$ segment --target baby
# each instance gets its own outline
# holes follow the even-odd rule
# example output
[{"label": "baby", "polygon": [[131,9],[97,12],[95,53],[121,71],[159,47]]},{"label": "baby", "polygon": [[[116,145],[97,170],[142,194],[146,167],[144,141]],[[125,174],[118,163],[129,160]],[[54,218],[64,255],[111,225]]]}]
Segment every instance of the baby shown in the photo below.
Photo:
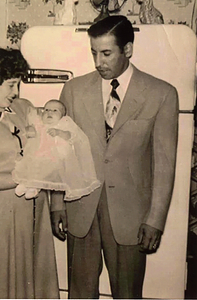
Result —
[{"label": "baby", "polygon": [[16,161],[15,169],[12,174],[14,181],[18,184],[15,190],[16,196],[21,196],[25,194],[25,199],[36,198],[41,189],[65,191],[65,200],[69,201],[78,199],[90,193],[101,185],[97,178],[88,138],[84,133],[74,122],[69,116],[66,116],[66,108],[59,100],[52,99],[45,104],[44,109],[40,114],[40,109],[30,108],[28,119],[30,125],[26,129],[26,134],[28,139],[24,149],[24,155],[21,159]]}]

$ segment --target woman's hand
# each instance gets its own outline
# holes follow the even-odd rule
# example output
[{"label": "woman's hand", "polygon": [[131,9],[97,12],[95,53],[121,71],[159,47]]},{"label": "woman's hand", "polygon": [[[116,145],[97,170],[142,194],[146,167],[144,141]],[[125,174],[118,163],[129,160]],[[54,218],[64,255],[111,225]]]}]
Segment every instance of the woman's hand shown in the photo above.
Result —
[{"label": "woman's hand", "polygon": [[36,130],[34,126],[32,125],[27,126],[25,127],[26,133],[26,137],[29,138],[34,138],[36,135]]}]

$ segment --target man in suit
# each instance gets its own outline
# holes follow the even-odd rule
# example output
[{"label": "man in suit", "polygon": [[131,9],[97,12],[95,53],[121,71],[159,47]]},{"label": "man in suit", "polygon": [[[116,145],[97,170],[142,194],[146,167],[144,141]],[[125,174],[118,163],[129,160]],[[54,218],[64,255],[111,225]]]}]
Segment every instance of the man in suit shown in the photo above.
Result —
[{"label": "man in suit", "polygon": [[[66,83],[62,91],[60,99],[66,106],[69,114],[89,138],[97,175],[103,185],[92,193],[76,201],[67,203],[68,238],[69,288],[69,298],[99,298],[99,278],[102,268],[102,250],[109,276],[111,289],[113,298],[142,298],[142,291],[146,260],[146,254],[155,252],[159,246],[172,194],[174,180],[177,142],[178,106],[178,96],[175,88],[169,84],[137,69],[130,61],[132,55],[134,36],[132,25],[125,16],[118,16],[108,17],[92,25],[88,30],[93,58],[95,63],[96,71],[74,79]],[[57,209],[51,214],[53,232],[59,239],[64,239],[64,233],[58,226],[63,221],[65,225],[66,212]]]}]

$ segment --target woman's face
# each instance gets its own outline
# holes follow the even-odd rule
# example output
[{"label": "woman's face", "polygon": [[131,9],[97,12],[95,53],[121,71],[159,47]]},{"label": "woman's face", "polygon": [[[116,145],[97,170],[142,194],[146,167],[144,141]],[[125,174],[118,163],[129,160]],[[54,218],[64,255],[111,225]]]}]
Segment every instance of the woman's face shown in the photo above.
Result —
[{"label": "woman's face", "polygon": [[13,79],[8,79],[3,82],[1,86],[0,84],[0,108],[1,110],[5,108],[5,107],[9,107],[13,101],[18,95],[18,88],[20,80],[20,78],[11,78]]}]

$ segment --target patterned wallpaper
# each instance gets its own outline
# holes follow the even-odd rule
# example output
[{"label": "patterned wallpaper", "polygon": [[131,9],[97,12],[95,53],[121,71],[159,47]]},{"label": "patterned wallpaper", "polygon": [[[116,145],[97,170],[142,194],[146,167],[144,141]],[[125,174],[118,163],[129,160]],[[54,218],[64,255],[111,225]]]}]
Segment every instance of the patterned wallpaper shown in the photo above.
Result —
[{"label": "patterned wallpaper", "polygon": [[[20,40],[23,33],[27,28],[38,25],[40,26],[45,25],[52,25],[56,26],[62,24],[87,24],[92,23],[95,18],[99,15],[99,11],[96,10],[91,3],[94,0],[0,0],[5,2],[6,24],[5,24],[7,32],[7,45],[11,47],[20,47]],[[148,23],[156,23],[158,19],[148,15],[148,7],[153,7],[159,16],[160,22],[162,19],[165,24],[175,24],[182,23],[191,27],[196,33],[196,19],[197,9],[195,0],[126,0],[124,4],[122,0],[109,0],[109,8],[115,5],[122,5],[121,9],[115,13],[118,14],[122,14],[127,16],[133,24]]]}]

